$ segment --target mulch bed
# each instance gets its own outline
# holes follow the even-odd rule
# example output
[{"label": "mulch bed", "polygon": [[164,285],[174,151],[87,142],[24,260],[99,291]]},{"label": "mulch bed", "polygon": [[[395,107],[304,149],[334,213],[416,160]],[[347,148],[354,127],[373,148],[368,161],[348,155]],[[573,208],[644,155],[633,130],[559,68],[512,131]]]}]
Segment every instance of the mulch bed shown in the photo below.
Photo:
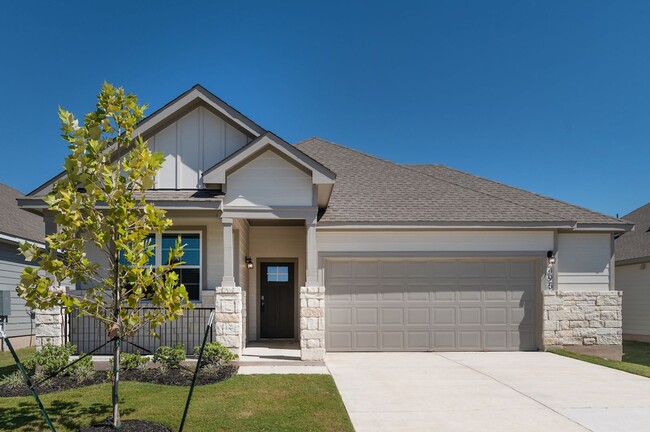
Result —
[{"label": "mulch bed", "polygon": [[[123,371],[120,374],[120,381],[133,381],[166,385],[185,386],[191,385],[193,374],[185,369],[170,369],[164,370],[156,368],[139,370]],[[97,371],[93,376],[81,382],[71,376],[59,376],[51,378],[36,388],[39,394],[43,394],[78,388],[110,381],[106,372]],[[238,373],[238,364],[228,364],[217,368],[203,369],[198,373],[196,385],[204,385],[223,381]],[[9,388],[5,385],[0,385],[0,397],[30,396],[31,393],[26,385],[16,388]],[[150,429],[132,429],[139,431],[147,431]],[[92,429],[93,431],[102,429]]]},{"label": "mulch bed", "polygon": [[[122,423],[122,427],[118,431],[129,432],[171,432],[171,430],[165,426],[157,423],[139,420],[124,420]],[[105,432],[115,431],[110,422],[107,422],[79,429],[79,432]]]}]

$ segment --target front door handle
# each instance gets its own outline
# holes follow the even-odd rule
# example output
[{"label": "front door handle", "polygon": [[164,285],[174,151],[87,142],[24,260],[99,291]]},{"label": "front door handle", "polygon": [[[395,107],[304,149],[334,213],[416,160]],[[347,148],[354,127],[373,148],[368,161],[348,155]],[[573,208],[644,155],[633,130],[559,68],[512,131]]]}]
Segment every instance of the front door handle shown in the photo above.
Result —
[{"label": "front door handle", "polygon": [[265,307],[264,296],[261,296],[261,311],[263,314]]}]

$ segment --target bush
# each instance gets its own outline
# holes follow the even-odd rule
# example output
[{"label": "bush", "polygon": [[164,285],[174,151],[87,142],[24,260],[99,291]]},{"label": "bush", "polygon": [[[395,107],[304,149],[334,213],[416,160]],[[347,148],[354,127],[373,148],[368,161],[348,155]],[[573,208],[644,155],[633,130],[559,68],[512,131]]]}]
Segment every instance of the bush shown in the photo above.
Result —
[{"label": "bush", "polygon": [[25,384],[23,376],[20,371],[16,371],[9,375],[5,376],[0,379],[0,385],[6,386],[7,388],[12,389],[18,388],[27,384]]},{"label": "bush", "polygon": [[149,361],[149,357],[144,357],[139,353],[130,354],[128,353],[121,353],[120,360],[121,366],[123,370],[132,370],[143,369]]},{"label": "bush", "polygon": [[[92,360],[92,356],[87,356],[82,359],[69,368],[71,374],[78,382],[82,382],[93,377],[95,372],[94,364]],[[84,353],[80,353],[80,357],[84,355]]]},{"label": "bush", "polygon": [[[70,363],[69,359],[71,355],[73,355],[77,348],[75,345],[67,344],[59,346],[55,346],[48,343],[36,352],[34,356],[25,362],[26,368],[32,373],[39,369],[48,376],[53,374]],[[63,371],[63,375],[67,375],[71,373],[70,369]]]},{"label": "bush", "polygon": [[[208,365],[216,365],[226,363],[236,359],[238,356],[233,353],[219,342],[210,342],[205,345],[201,365],[201,367]],[[197,345],[194,349],[194,355],[198,357],[201,347]]]},{"label": "bush", "polygon": [[155,352],[153,357],[153,361],[161,364],[167,367],[172,368],[178,368],[180,364],[186,357],[184,345],[179,344],[172,347],[170,346],[160,346]]}]

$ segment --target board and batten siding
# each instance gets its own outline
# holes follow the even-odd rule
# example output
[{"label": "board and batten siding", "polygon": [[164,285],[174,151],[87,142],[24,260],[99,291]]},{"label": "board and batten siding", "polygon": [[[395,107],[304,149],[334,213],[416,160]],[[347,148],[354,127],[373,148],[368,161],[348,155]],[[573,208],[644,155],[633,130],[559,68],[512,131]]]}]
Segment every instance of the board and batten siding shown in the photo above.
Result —
[{"label": "board and batten siding", "polygon": [[201,176],[203,172],[227,157],[248,143],[252,139],[203,107],[199,107],[189,113],[148,139],[149,146],[156,151],[161,152],[165,155],[165,160],[157,175],[156,182],[156,188],[165,189],[194,189],[202,187]]},{"label": "board and batten siding", "polygon": [[369,231],[337,231],[317,230],[317,245],[319,252],[404,252],[525,252],[537,251],[542,252],[553,249],[554,236],[552,231],[531,231],[527,232],[515,231]]},{"label": "board and batten siding", "polygon": [[623,301],[622,305],[623,315],[623,335],[639,335],[650,336],[650,263],[616,266],[616,289],[623,291]]},{"label": "board and batten siding", "polygon": [[557,279],[559,291],[606,291],[610,289],[611,234],[604,234],[568,233],[558,235],[557,260]]},{"label": "board and batten siding", "polygon": [[32,328],[29,313],[31,309],[25,306],[25,301],[18,297],[16,290],[23,269],[30,265],[22,256],[18,254],[18,244],[0,242],[0,291],[11,291],[11,313],[6,329],[8,337],[25,336],[32,334]]},{"label": "board and batten siding", "polygon": [[312,206],[312,177],[274,152],[268,150],[228,176],[226,193],[224,204],[231,206]]}]

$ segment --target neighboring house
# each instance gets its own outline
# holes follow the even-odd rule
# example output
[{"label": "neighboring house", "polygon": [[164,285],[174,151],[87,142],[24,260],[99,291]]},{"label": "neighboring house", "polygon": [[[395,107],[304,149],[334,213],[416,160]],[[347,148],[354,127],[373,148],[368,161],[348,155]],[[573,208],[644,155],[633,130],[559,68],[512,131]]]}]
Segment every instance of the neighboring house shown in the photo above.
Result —
[{"label": "neighboring house", "polygon": [[[14,347],[19,348],[33,345],[34,321],[31,309],[25,306],[25,301],[19,298],[16,292],[16,288],[20,280],[21,272],[29,263],[19,254],[18,247],[21,242],[32,242],[42,245],[45,231],[42,218],[20,209],[17,204],[17,199],[23,197],[22,193],[4,184],[0,184],[0,291],[6,291],[10,292],[11,310],[5,329]],[[3,344],[2,351],[6,350]]]},{"label": "neighboring house", "polygon": [[650,342],[650,204],[647,204],[624,216],[625,219],[635,223],[635,230],[623,234],[617,238],[615,243],[616,255],[615,280],[617,289],[623,292],[623,339]]},{"label": "neighboring house", "polygon": [[[292,145],[260,126],[200,86],[195,86],[143,120],[135,131],[167,158],[147,199],[166,210],[174,222],[173,232],[154,236],[157,245],[165,246],[181,233],[190,250],[180,276],[197,306],[216,308],[216,338],[237,353],[250,341],[284,338],[299,340],[303,360],[321,360],[326,351],[486,351],[533,350],[562,345],[611,357],[621,356],[620,292],[614,291],[610,271],[613,261],[613,236],[633,228],[628,222],[438,165],[399,165],[315,137]],[[46,207],[43,199],[59,175],[20,200],[21,207],[41,215]],[[48,214],[44,214],[47,230],[56,229]],[[160,247],[155,262],[164,260]]]}]

